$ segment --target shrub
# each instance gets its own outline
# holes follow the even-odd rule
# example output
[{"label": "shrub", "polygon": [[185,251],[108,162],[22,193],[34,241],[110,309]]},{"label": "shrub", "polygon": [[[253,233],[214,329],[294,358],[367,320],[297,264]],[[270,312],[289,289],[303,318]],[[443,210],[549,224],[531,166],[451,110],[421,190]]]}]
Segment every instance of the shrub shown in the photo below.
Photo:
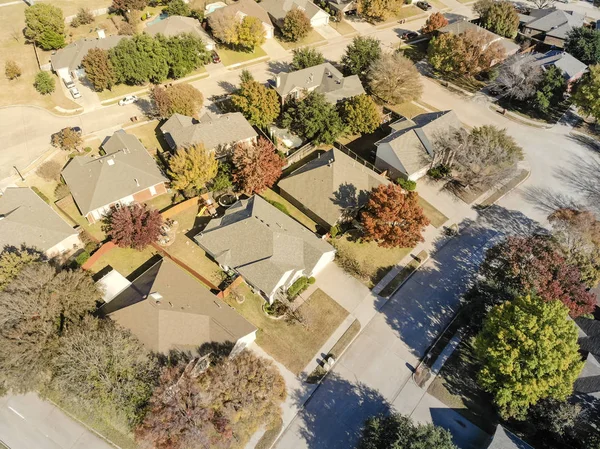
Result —
[{"label": "shrub", "polygon": [[287,292],[289,299],[293,299],[309,287],[309,281],[307,277],[300,277],[288,288]]},{"label": "shrub", "polygon": [[32,191],[33,191],[45,202],[49,204],[50,204],[50,200],[47,197],[47,196],[42,193],[37,187],[33,186],[32,188],[31,186]]},{"label": "shrub", "polygon": [[7,60],[5,64],[5,73],[6,77],[10,80],[13,80],[19,78],[22,74],[22,70],[21,68],[15,61],[11,60]]},{"label": "shrub", "polygon": [[311,278],[308,278],[308,284],[311,285],[315,283],[316,281],[317,280],[313,277],[309,277]]},{"label": "shrub", "polygon": [[309,19],[303,10],[299,9],[292,9],[285,16],[281,30],[283,36],[287,41],[296,42],[306,37],[312,28]]},{"label": "shrub", "polygon": [[75,260],[78,265],[81,266],[90,258],[90,254],[86,251],[84,250],[77,256]]},{"label": "shrub", "polygon": [[333,239],[334,238],[338,235],[340,230],[338,226],[336,225],[332,226],[331,225],[330,231],[330,235]]},{"label": "shrub", "polygon": [[414,191],[416,188],[416,182],[411,180],[407,180],[402,178],[398,178],[397,180],[397,184],[401,186],[404,190],[410,191]]},{"label": "shrub", "polygon": [[286,206],[278,202],[270,200],[268,200],[269,203],[276,208],[287,215],[289,215],[289,211],[287,210]]},{"label": "shrub", "polygon": [[75,28],[81,25],[86,25],[90,24],[94,22],[94,16],[90,9],[86,8],[80,8],[75,18],[71,21],[71,26]]},{"label": "shrub", "polygon": [[35,78],[34,87],[40,94],[45,95],[54,92],[55,88],[55,80],[48,72],[40,71]]},{"label": "shrub", "polygon": [[69,187],[65,184],[62,184],[62,183],[57,185],[55,189],[54,194],[57,199],[61,199],[69,195],[70,191]]},{"label": "shrub", "polygon": [[47,161],[41,165],[36,171],[36,174],[42,178],[47,181],[53,181],[59,179],[62,168],[61,164],[56,161]]},{"label": "shrub", "polygon": [[[82,144],[82,139],[78,132],[73,128],[67,127],[56,133],[51,136],[51,144],[56,147],[66,151],[70,151],[75,150]],[[69,155],[70,159],[73,156]],[[78,153],[73,154],[77,155]]]},{"label": "shrub", "polygon": [[437,166],[432,168],[428,170],[427,175],[436,180],[442,179],[450,174],[450,168],[444,165],[439,165]]}]

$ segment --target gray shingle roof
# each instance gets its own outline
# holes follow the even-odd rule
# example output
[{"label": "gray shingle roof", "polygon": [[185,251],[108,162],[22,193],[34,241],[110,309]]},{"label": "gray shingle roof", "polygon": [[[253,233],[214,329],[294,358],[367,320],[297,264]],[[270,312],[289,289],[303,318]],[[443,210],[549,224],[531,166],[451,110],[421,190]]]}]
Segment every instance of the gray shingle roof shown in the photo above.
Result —
[{"label": "gray shingle roof", "polygon": [[279,74],[277,78],[277,83],[276,90],[283,99],[295,89],[310,90],[314,89],[318,92],[323,93],[328,101],[334,104],[347,98],[366,93],[365,92],[358,76],[354,75],[346,77],[330,63],[324,63],[319,65],[292,72]]},{"label": "gray shingle roof", "polygon": [[223,217],[212,219],[204,230],[194,238],[198,244],[222,265],[236,270],[250,283],[270,296],[276,286],[286,272],[301,270],[306,274],[310,273],[324,254],[334,251],[333,247],[288,216],[271,205],[260,197],[255,195],[251,198],[239,201],[229,208]]},{"label": "gray shingle roof", "polygon": [[527,21],[526,26],[528,28],[544,32],[549,36],[565,39],[567,32],[573,28],[583,26],[584,20],[584,15],[572,11],[568,11],[552,9],[543,9],[539,10],[533,10],[530,15],[535,19]]},{"label": "gray shingle roof", "polygon": [[67,238],[78,233],[70,226],[47,204],[34,192],[30,189],[25,187],[20,188],[8,187],[0,198],[0,252],[6,246],[20,247],[24,244],[28,247],[32,247],[44,252],[50,249]]},{"label": "gray shingle roof", "polygon": [[585,361],[583,369],[574,385],[575,392],[583,393],[598,397],[600,392],[600,321],[583,317],[580,317],[574,320],[579,330],[579,336],[578,341],[581,351],[585,357]]},{"label": "gray shingle roof", "polygon": [[560,69],[568,80],[581,74],[587,69],[587,65],[577,59],[568,53],[561,51],[554,50],[546,53],[536,55],[537,60],[537,64],[546,67],[553,65]]},{"label": "gray shingle roof", "polygon": [[126,38],[126,36],[109,36],[102,39],[80,39],[57,51],[51,57],[51,63],[53,70],[57,71],[59,69],[67,67],[71,71],[77,69],[81,64],[82,59],[86,56],[89,50],[93,48],[98,48],[108,50],[116,46],[122,39]]},{"label": "gray shingle roof", "polygon": [[438,133],[461,128],[462,126],[456,114],[452,111],[445,111],[441,112],[429,113],[418,115],[411,120],[403,119],[391,125],[391,128],[396,130],[380,141],[376,142],[377,146],[384,144],[389,144],[409,176],[419,171],[430,163],[435,150],[433,146]]},{"label": "gray shingle roof", "polygon": [[335,224],[346,208],[357,209],[365,204],[372,189],[382,184],[388,184],[388,180],[337,149],[332,149],[306,164],[278,183],[279,188],[287,193],[331,226]]},{"label": "gray shingle roof", "polygon": [[256,132],[250,124],[240,112],[219,115],[207,113],[201,117],[199,121],[186,116],[176,114],[169,119],[161,128],[161,132],[165,135],[167,142],[173,149],[195,144],[202,143],[207,150],[212,150],[224,146],[228,146],[257,136]]},{"label": "gray shingle roof", "polygon": [[62,176],[69,187],[80,212],[84,215],[96,209],[115,202],[155,185],[168,181],[160,171],[155,161],[136,137],[120,129],[103,144],[106,156],[93,157],[85,155],[76,157],[63,169]]},{"label": "gray shingle roof", "polygon": [[507,39],[481,27],[466,20],[459,21],[461,20],[449,24],[439,29],[438,32],[445,33],[460,34],[469,30],[484,34],[488,36],[491,42],[498,42],[505,50],[508,55],[509,55],[515,52],[519,49],[519,45]]},{"label": "gray shingle roof", "polygon": [[[128,329],[150,350],[166,353],[172,349],[187,350],[195,350],[204,343],[217,342],[235,342],[240,338],[252,333],[257,329],[225,303],[214,295],[187,272],[168,259],[162,259],[142,274],[127,288],[108,303],[100,308],[99,313],[104,316],[109,316],[121,325]],[[158,293],[161,297],[158,302],[152,297],[152,293]]]},{"label": "gray shingle roof", "polygon": [[279,21],[283,20],[288,12],[293,9],[299,8],[303,9],[308,18],[311,19],[319,12],[323,10],[309,0],[263,0],[259,3],[275,21]]},{"label": "gray shingle roof", "polygon": [[509,431],[505,429],[502,425],[498,424],[496,430],[488,449],[534,449],[530,445],[526,443],[515,435]]},{"label": "gray shingle roof", "polygon": [[258,18],[262,22],[272,26],[272,23],[269,15],[266,10],[262,7],[262,3],[258,3],[254,0],[239,0],[236,2],[214,11],[220,11],[231,12],[235,13],[239,12],[248,16]]},{"label": "gray shingle roof", "polygon": [[154,36],[159,33],[168,37],[174,36],[185,33],[191,33],[201,38],[206,45],[210,44],[214,46],[215,42],[207,32],[202,27],[200,23],[197,19],[191,17],[175,16],[170,16],[165,19],[147,26],[144,30],[145,33]]}]

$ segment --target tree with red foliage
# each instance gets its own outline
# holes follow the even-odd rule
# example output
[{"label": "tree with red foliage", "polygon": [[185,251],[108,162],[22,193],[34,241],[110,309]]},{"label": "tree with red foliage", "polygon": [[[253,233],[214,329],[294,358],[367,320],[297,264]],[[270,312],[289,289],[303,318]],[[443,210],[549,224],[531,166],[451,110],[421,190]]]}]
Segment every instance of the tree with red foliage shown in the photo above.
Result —
[{"label": "tree with red foliage", "polygon": [[430,33],[436,30],[445,26],[449,23],[447,19],[439,11],[430,15],[427,19],[425,25],[421,28],[421,32],[424,34]]},{"label": "tree with red foliage", "polygon": [[480,268],[480,274],[493,283],[517,294],[526,294],[533,292],[545,301],[558,300],[569,308],[571,317],[575,317],[593,312],[596,301],[596,295],[587,291],[585,286],[582,282],[581,272],[577,267],[569,264],[551,237],[550,236],[509,237],[504,241],[490,248],[486,253],[485,259]]},{"label": "tree with red foliage", "polygon": [[158,211],[153,209],[149,209],[147,205],[132,204],[132,205],[112,208],[110,214],[105,218],[102,229],[112,241],[120,247],[129,247],[138,250],[142,250],[148,245],[156,241],[160,234],[160,229],[163,223],[162,217]]},{"label": "tree with red foliage", "polygon": [[395,247],[413,247],[419,242],[423,241],[422,232],[429,222],[418,203],[418,194],[414,192],[405,192],[399,185],[391,184],[383,185],[373,189],[365,209],[362,213],[362,224],[364,228],[364,236],[367,241],[375,241],[378,245],[386,248]]},{"label": "tree with red foliage", "polygon": [[276,151],[272,143],[266,139],[261,137],[253,144],[242,143],[235,146],[233,156],[233,166],[234,164],[233,178],[239,189],[247,195],[251,195],[255,193],[260,193],[266,189],[271,187],[281,176],[284,161]]},{"label": "tree with red foliage", "polygon": [[243,446],[260,426],[269,424],[280,415],[280,404],[286,397],[285,383],[273,363],[246,350],[230,358],[225,357],[218,360],[203,372],[198,372],[195,361],[188,364],[181,362],[174,366],[165,367],[150,402],[144,422],[136,429],[136,439],[142,446],[157,449],[183,449],[203,447],[217,449]]}]

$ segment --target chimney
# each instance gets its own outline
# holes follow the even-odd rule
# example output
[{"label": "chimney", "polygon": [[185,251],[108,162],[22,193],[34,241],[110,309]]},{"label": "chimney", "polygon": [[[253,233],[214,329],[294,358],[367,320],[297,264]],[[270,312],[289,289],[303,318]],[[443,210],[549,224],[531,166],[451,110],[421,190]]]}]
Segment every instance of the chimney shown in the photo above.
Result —
[{"label": "chimney", "polygon": [[106,35],[105,34],[105,30],[101,29],[100,29],[97,31],[98,35],[98,39],[105,39]]},{"label": "chimney", "polygon": [[312,83],[314,78],[314,74],[312,73],[310,73],[308,79],[307,84],[308,84]]},{"label": "chimney", "polygon": [[162,296],[161,294],[157,292],[154,292],[149,295],[151,299],[156,305],[160,305],[161,303]]}]

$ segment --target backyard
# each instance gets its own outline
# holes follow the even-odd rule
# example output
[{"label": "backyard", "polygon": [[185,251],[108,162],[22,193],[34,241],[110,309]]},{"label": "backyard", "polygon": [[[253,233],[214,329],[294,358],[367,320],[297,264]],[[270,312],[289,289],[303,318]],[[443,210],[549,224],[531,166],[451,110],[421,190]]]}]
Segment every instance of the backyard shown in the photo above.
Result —
[{"label": "backyard", "polygon": [[73,222],[80,226],[99,241],[103,241],[105,239],[105,235],[101,228],[102,228],[102,222],[97,222],[91,225],[86,218],[81,215],[72,197],[70,195],[56,202],[55,205],[59,210],[59,211],[65,215]]},{"label": "backyard", "polygon": [[88,270],[93,273],[98,273],[110,265],[115,270],[127,278],[148,262],[157,254],[156,250],[151,246],[147,246],[144,250],[140,251],[133,249],[116,247],[101,256]]},{"label": "backyard", "polygon": [[267,317],[262,308],[266,301],[259,296],[253,293],[246,284],[242,284],[234,290],[246,300],[241,304],[231,295],[224,299],[258,329],[256,342],[266,352],[288,368],[293,373],[298,375],[318,353],[320,349],[330,336],[340,325],[349,313],[321,290],[316,290],[298,309],[307,317],[308,327],[298,324],[290,324],[283,319],[278,320]]}]

